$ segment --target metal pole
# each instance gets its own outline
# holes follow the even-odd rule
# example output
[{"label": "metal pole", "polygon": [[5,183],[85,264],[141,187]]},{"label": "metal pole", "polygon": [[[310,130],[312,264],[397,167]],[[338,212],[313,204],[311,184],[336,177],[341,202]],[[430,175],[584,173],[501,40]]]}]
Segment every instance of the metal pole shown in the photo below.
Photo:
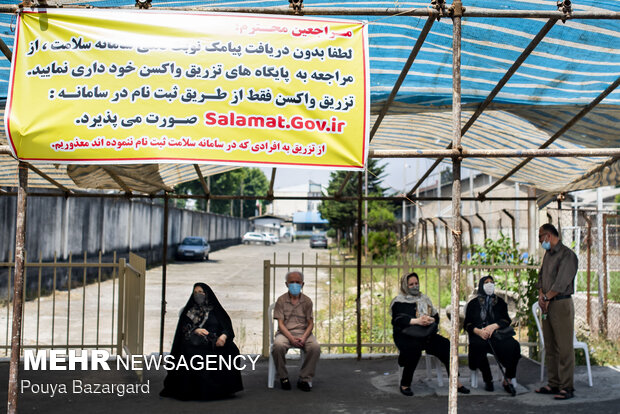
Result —
[{"label": "metal pole", "polygon": [[[248,200],[308,200],[323,201],[327,200],[348,201],[356,201],[359,196],[342,196],[338,198],[334,196],[274,196],[272,199],[266,196],[248,195],[241,196],[237,195],[230,196],[218,195],[205,196],[205,195],[168,194],[168,199],[172,199],[237,200],[241,198]],[[159,195],[155,196],[147,194],[127,194],[75,193],[66,199],[70,200],[74,198],[98,198],[123,199],[141,199],[164,198]],[[402,201],[403,195],[391,196],[375,196],[371,195],[367,197],[362,196],[363,200],[374,201]],[[29,191],[29,197],[67,197],[65,193],[51,192],[37,192]],[[490,197],[485,197],[484,201],[515,201],[515,196],[492,196]],[[413,197],[416,201],[435,201],[439,200],[451,201],[451,196],[439,197],[423,197]],[[478,197],[462,197],[462,201],[481,201]],[[16,196],[18,192],[12,191],[2,192],[2,196]],[[528,197],[518,197],[519,200],[528,201],[532,199]]]},{"label": "metal pole", "polygon": [[162,283],[160,329],[160,342],[159,351],[160,355],[163,355],[164,327],[165,329],[166,300],[166,289],[167,267],[168,243],[168,231],[169,209],[168,193],[164,193],[164,208],[163,241],[163,249],[162,272]]},{"label": "metal pole", "polygon": [[[441,197],[441,171],[438,172],[437,187],[437,197]],[[437,217],[441,217],[441,200],[438,200],[437,205]],[[446,246],[448,245],[448,241],[446,239]]]},{"label": "metal pole", "polygon": [[607,285],[606,281],[608,277],[607,256],[607,214],[603,214],[603,224],[602,231],[603,249],[602,253],[603,263],[602,265],[603,269],[603,283],[602,288],[599,283],[599,292],[603,291],[603,304],[601,313],[602,329],[599,330],[603,335],[604,338],[607,338],[608,328],[607,329],[608,323]]},{"label": "metal pole", "polygon": [[[403,241],[406,233],[405,227],[406,217],[406,202],[405,198],[403,198],[402,203],[402,239]],[[408,166],[406,162],[404,162],[403,165],[403,195],[407,194],[406,193],[406,184],[407,186],[406,177],[406,170]]]},{"label": "metal pole", "polygon": [[[458,410],[457,406],[458,400],[457,392],[459,367],[458,362],[459,322],[460,317],[459,306],[461,262],[461,230],[462,226],[461,219],[461,158],[457,156],[452,158],[453,170],[452,203],[453,226],[452,233],[452,263],[451,286],[451,303],[452,313],[450,335],[450,367],[449,390],[449,414],[456,414]],[[458,151],[462,151],[461,140],[461,21],[463,10],[461,0],[454,0],[452,7],[454,11],[453,18],[453,86],[452,119],[452,147]]]},{"label": "metal pole", "polygon": [[270,300],[269,296],[270,288],[270,272],[271,268],[270,264],[270,260],[264,260],[263,263],[263,326],[262,349],[262,357],[269,357],[269,318],[272,316],[268,314],[268,310],[270,305]]},{"label": "metal pole", "polygon": [[12,62],[12,53],[11,51],[6,44],[1,38],[0,40],[0,50],[9,62]]},{"label": "metal pole", "polygon": [[[515,209],[514,213],[515,219],[515,225],[516,231],[514,235],[514,239],[515,245],[518,245],[520,241],[520,222],[519,201],[517,198],[515,201]],[[515,197],[518,197],[520,194],[519,182],[515,182]]]},{"label": "metal pole", "polygon": [[9,380],[7,413],[12,414],[17,413],[18,391],[19,364],[21,352],[21,334],[22,324],[24,275],[25,263],[25,248],[26,226],[27,200],[28,168],[25,162],[19,162],[18,169],[19,180],[17,202],[16,233],[15,268],[13,299],[13,311],[11,345],[11,354],[9,372]]},{"label": "metal pole", "polygon": [[[431,149],[427,150],[423,149],[387,150],[369,150],[369,158],[439,158],[439,159],[451,157],[470,158],[526,158],[526,160],[530,160],[534,158],[547,158],[566,157],[570,158],[579,157],[620,157],[620,148],[575,148],[569,149],[551,148],[539,148],[537,149],[468,149],[460,151],[453,149]],[[412,194],[411,191],[407,194]]]},{"label": "metal pole", "polygon": [[[207,202],[206,209],[207,213],[210,213],[211,207],[211,202],[210,198],[207,198]],[[207,179],[207,185],[209,190],[210,190],[211,184],[211,176],[208,176]]]},{"label": "metal pole", "polygon": [[598,315],[599,315],[598,322],[598,332],[602,334],[604,327],[604,319],[603,315],[604,301],[603,283],[604,273],[604,265],[603,252],[604,248],[603,231],[603,203],[602,190],[599,186],[597,190],[597,234],[597,244],[598,274],[598,300],[599,304]]},{"label": "metal pole", "polygon": [[[368,252],[368,201],[366,198],[364,201],[364,223],[365,253],[364,257],[367,258]],[[368,166],[364,169],[365,175],[365,196],[368,197]]]},{"label": "metal pole", "polygon": [[362,265],[361,261],[362,255],[361,243],[362,239],[361,235],[362,229],[362,175],[361,171],[358,175],[358,189],[357,217],[358,215],[357,224],[357,276],[356,299],[357,338],[356,341],[357,359],[360,360],[362,355],[361,345],[362,341],[361,334],[361,291]]},{"label": "metal pole", "polygon": [[583,213],[584,218],[587,224],[587,283],[586,287],[587,291],[587,298],[586,315],[588,326],[592,331],[591,305],[591,261],[592,239],[592,234],[591,230],[592,226],[591,218],[584,211]]},{"label": "metal pole", "polygon": [[516,247],[516,238],[515,219],[506,209],[502,209],[502,212],[508,216],[511,222],[512,238],[513,243],[513,247],[517,248]]},{"label": "metal pole", "polygon": [[[553,10],[500,10],[484,8],[468,7],[466,12],[462,12],[461,16],[470,17],[521,18],[556,19],[574,20],[585,19],[605,19],[620,20],[620,13],[613,11],[574,11],[570,14]],[[303,14],[307,16],[399,16],[440,17],[439,11],[425,7],[406,9],[400,8],[350,8],[304,7]],[[279,6],[271,7],[212,7],[191,6],[187,7],[168,7],[167,10],[182,11],[197,11],[221,13],[248,13],[253,14],[292,15],[298,14],[292,9]],[[6,13],[13,14],[19,10],[18,5],[0,5],[0,13]],[[56,4],[48,3],[47,8],[71,8],[80,7],[60,3]]]}]

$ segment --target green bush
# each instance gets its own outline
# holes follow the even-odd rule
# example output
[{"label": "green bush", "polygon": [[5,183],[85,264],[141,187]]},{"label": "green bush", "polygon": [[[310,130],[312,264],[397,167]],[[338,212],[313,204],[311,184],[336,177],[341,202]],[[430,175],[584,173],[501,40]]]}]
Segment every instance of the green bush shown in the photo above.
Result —
[{"label": "green bush", "polygon": [[397,236],[393,231],[388,230],[369,232],[368,237],[368,251],[373,259],[388,257],[395,255],[397,251]]}]

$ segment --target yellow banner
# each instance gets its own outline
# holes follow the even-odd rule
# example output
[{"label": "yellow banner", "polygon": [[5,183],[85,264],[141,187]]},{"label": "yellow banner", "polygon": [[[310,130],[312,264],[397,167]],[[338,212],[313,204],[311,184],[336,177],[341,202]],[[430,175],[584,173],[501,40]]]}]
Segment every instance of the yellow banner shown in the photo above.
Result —
[{"label": "yellow banner", "polygon": [[365,162],[368,140],[369,98],[367,28],[362,22],[315,18],[181,12],[106,10],[48,10],[20,13],[18,21],[5,122],[11,147],[18,158],[31,161],[42,160],[64,163],[163,163],[167,162],[220,163],[243,165],[294,165],[346,169],[362,169]]}]

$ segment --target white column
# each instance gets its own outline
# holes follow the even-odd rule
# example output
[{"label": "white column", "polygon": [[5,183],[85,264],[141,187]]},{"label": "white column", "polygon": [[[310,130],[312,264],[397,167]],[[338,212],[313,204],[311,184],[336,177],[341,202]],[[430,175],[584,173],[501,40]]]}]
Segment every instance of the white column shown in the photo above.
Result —
[{"label": "white column", "polygon": [[[537,253],[537,233],[538,227],[536,219],[537,219],[536,208],[537,208],[535,200],[528,200],[528,252],[530,257],[536,257]],[[535,197],[535,187],[528,187],[528,197]]]},{"label": "white column", "polygon": [[[519,201],[517,198],[515,201],[515,210],[514,214],[515,220],[515,242],[518,243],[520,242],[520,221],[519,216],[520,218],[519,207]],[[515,182],[515,197],[519,197],[520,194],[519,183]]]}]

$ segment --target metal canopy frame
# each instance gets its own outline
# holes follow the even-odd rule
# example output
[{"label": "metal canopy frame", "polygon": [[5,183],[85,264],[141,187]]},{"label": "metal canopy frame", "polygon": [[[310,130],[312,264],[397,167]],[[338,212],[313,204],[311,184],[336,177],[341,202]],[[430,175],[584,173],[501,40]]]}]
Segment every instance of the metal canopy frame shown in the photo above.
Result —
[{"label": "metal canopy frame", "polygon": [[[532,159],[539,157],[556,157],[591,156],[612,157],[581,177],[588,177],[620,159],[620,148],[565,150],[545,149],[551,142],[537,149],[476,151],[463,149],[461,139],[474,122],[484,111],[505,84],[558,20],[595,19],[620,20],[620,12],[594,11],[581,12],[561,11],[495,10],[470,7],[466,10],[460,0],[455,0],[447,10],[443,1],[434,3],[435,8],[405,10],[397,8],[380,9],[374,8],[322,8],[306,7],[302,14],[321,16],[407,16],[428,17],[426,23],[401,73],[371,130],[370,139],[374,137],[425,40],[434,20],[444,17],[453,19],[453,52],[452,73],[453,83],[452,118],[452,143],[444,150],[402,151],[371,151],[370,156],[376,158],[404,157],[411,158],[436,158],[435,164],[409,192],[399,197],[387,197],[387,199],[403,199],[411,197],[421,183],[444,158],[450,158],[453,165],[452,198],[435,197],[436,200],[452,199],[452,224],[450,228],[452,235],[451,303],[453,310],[458,307],[461,265],[461,240],[462,218],[460,214],[461,200],[472,199],[482,201],[492,188],[488,188],[480,197],[461,197],[461,164],[464,157],[520,157],[525,159],[519,166],[504,176],[503,181]],[[517,59],[465,125],[461,128],[461,21],[462,17],[527,18],[549,19],[545,25]],[[18,162],[19,180],[17,195],[16,264],[14,291],[13,333],[11,339],[12,348],[9,377],[8,413],[17,413],[18,382],[22,313],[21,291],[23,284],[25,228],[25,218],[27,195],[28,168],[63,190],[62,196],[80,197],[84,196],[105,197],[118,195],[86,194],[75,192],[55,182],[25,162]],[[449,389],[449,413],[457,413],[458,337],[458,316],[451,320],[450,384]],[[291,15],[296,13],[286,7],[249,8],[211,7],[180,7],[168,9],[193,11]],[[268,195],[264,197],[240,196],[212,196],[199,168],[195,165],[198,178],[205,192],[204,196],[189,196],[179,198],[236,199],[293,199],[289,197],[273,197],[275,167],[272,172]],[[350,171],[334,197],[306,197],[312,199],[358,200],[358,225],[361,229],[361,201],[374,198],[363,196],[361,190],[361,173],[358,178],[358,197],[342,197],[343,189],[354,173]],[[358,358],[361,357],[360,315],[361,269],[361,232],[358,231],[357,243],[358,265],[357,284]],[[620,78],[554,135],[559,137],[595,106],[620,83]],[[0,5],[0,13],[15,13],[21,9],[19,5]],[[125,189],[127,185],[119,179],[118,183],[128,194],[118,196],[143,197]],[[1,41],[0,50],[10,60],[9,49]],[[171,196],[166,192],[171,188],[162,188],[166,207]],[[162,305],[165,303],[165,266],[163,276]],[[0,154],[10,154],[9,147],[0,147]],[[502,197],[502,199],[533,199],[525,197]],[[2,195],[11,195],[16,193],[2,191]],[[166,309],[162,306],[162,320]],[[163,338],[163,325],[160,333]]]}]

